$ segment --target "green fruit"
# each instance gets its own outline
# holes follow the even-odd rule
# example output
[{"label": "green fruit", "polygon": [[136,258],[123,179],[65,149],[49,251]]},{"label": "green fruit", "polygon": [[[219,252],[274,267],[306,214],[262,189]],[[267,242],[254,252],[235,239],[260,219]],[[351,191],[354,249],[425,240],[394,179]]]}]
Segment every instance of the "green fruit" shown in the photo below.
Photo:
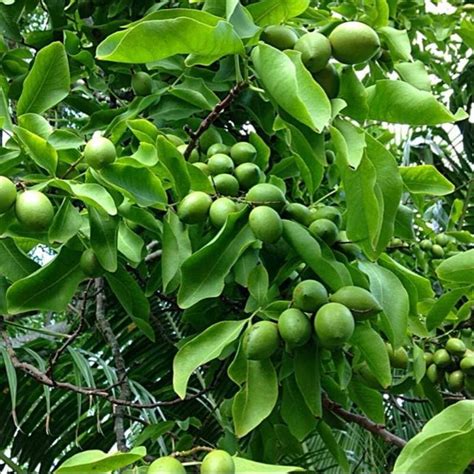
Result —
[{"label": "green fruit", "polygon": [[235,164],[237,165],[245,163],[253,162],[257,155],[257,151],[255,147],[251,143],[245,142],[238,142],[231,147],[230,154]]},{"label": "green fruit", "polygon": [[460,366],[461,370],[468,375],[473,376],[474,376],[474,355],[468,355],[470,356],[465,356],[462,360],[461,358]]},{"label": "green fruit", "polygon": [[329,99],[333,99],[337,97],[340,87],[340,78],[339,74],[337,70],[333,65],[329,63],[326,67],[321,70],[317,72],[312,74],[314,78],[325,92]]},{"label": "green fruit", "polygon": [[324,305],[317,311],[314,323],[315,331],[321,344],[328,348],[335,348],[343,345],[348,342],[354,332],[355,324],[353,316],[348,308],[341,304],[332,302]]},{"label": "green fruit", "polygon": [[104,272],[104,270],[100,264],[98,260],[96,255],[92,249],[87,249],[82,253],[80,261],[80,267],[84,274],[92,278],[100,277]]},{"label": "green fruit", "polygon": [[448,352],[444,349],[439,349],[434,353],[433,357],[433,361],[436,365],[437,366],[443,368],[448,366],[451,362],[451,358]]},{"label": "green fruit", "polygon": [[213,145],[218,143],[222,143],[222,138],[220,134],[216,128],[211,127],[204,131],[199,140],[200,147],[203,152],[205,152]]},{"label": "green fruit", "polygon": [[223,154],[228,155],[230,152],[230,148],[229,146],[222,143],[213,143],[207,150],[207,157],[209,158],[214,155],[219,154]]},{"label": "green fruit", "polygon": [[192,163],[192,165],[199,169],[207,176],[211,175],[210,174],[210,173],[207,163],[199,162],[194,162],[196,163]]},{"label": "green fruit", "polygon": [[289,49],[293,48],[298,38],[296,34],[291,28],[281,25],[271,25],[266,28],[262,34],[261,38],[264,42],[281,50]]},{"label": "green fruit", "polygon": [[331,246],[336,242],[338,234],[338,229],[336,225],[331,221],[327,219],[319,219],[312,222],[309,227],[309,230],[312,235],[322,240],[326,243]]},{"label": "green fruit", "polygon": [[355,243],[351,242],[347,235],[347,231],[340,231],[338,235],[337,244],[338,242],[338,247],[344,254],[349,260],[353,260],[359,257],[361,253],[361,248]]},{"label": "green fruit", "polygon": [[175,458],[168,456],[162,457],[156,460],[149,466],[148,470],[148,474],[186,474],[184,466]]},{"label": "green fruit", "polygon": [[357,370],[359,374],[364,380],[365,381],[367,386],[374,389],[379,390],[383,389],[382,385],[380,383],[374,374],[370,369],[367,363],[364,361],[357,369]]},{"label": "green fruit", "polygon": [[334,163],[336,159],[336,157],[335,153],[331,150],[326,150],[325,154],[326,158],[326,162],[330,165]]},{"label": "green fruit", "polygon": [[448,388],[453,392],[459,392],[463,389],[464,385],[464,380],[465,374],[461,370],[457,370],[455,371],[454,371],[448,375]]},{"label": "green fruit", "polygon": [[398,349],[393,350],[391,344],[387,343],[386,346],[392,368],[406,369],[408,367],[409,357],[407,351],[402,347],[396,348]]},{"label": "green fruit", "polygon": [[261,178],[261,170],[256,164],[252,163],[243,163],[235,168],[234,173],[241,187],[246,190],[250,189],[254,185],[258,184]]},{"label": "green fruit", "polygon": [[50,225],[54,216],[54,209],[52,204],[48,197],[39,191],[26,191],[18,195],[15,206],[15,212],[18,220],[27,230],[38,231],[45,231]]},{"label": "green fruit", "polygon": [[279,337],[277,325],[275,323],[268,321],[259,321],[248,330],[244,336],[242,349],[247,359],[252,360],[260,360],[269,358],[276,350],[279,344]]},{"label": "green fruit", "polygon": [[363,288],[355,286],[346,286],[339,289],[333,294],[329,298],[330,301],[342,304],[350,309],[354,317],[358,321],[368,319],[374,317],[383,310],[379,303],[369,291]]},{"label": "green fruit", "polygon": [[260,206],[255,208],[250,212],[249,219],[249,225],[256,238],[266,243],[274,243],[281,237],[283,229],[282,221],[278,213],[273,208],[266,206]]},{"label": "green fruit", "polygon": [[282,312],[278,321],[278,328],[281,338],[291,347],[299,347],[307,343],[311,336],[311,324],[309,319],[300,309],[291,308]]},{"label": "green fruit", "polygon": [[153,81],[150,75],[145,72],[141,71],[136,73],[132,76],[131,86],[136,96],[147,96],[151,94],[153,86]]},{"label": "green fruit", "polygon": [[441,373],[437,366],[434,364],[432,364],[427,368],[426,375],[430,381],[434,384],[435,384],[439,381],[441,377]]},{"label": "green fruit", "polygon": [[466,351],[466,346],[462,340],[457,338],[449,338],[445,346],[445,348],[450,354],[458,356],[463,356]]},{"label": "green fruit", "polygon": [[437,234],[434,239],[435,243],[443,247],[447,246],[450,241],[450,240],[449,236],[443,233],[439,233],[441,234]]},{"label": "green fruit", "polygon": [[213,182],[217,193],[228,196],[237,196],[239,191],[239,182],[235,177],[230,174],[223,173],[213,177]]},{"label": "green fruit", "polygon": [[433,363],[433,354],[428,352],[424,352],[424,357],[423,355],[425,362],[426,366],[428,366]]},{"label": "green fruit", "polygon": [[203,222],[207,219],[212,200],[210,196],[205,193],[200,191],[196,191],[185,196],[178,206],[178,217],[185,223],[191,224]]},{"label": "green fruit", "polygon": [[297,284],[293,291],[293,305],[300,310],[307,312],[315,312],[322,306],[328,302],[328,294],[326,288],[319,282],[315,280],[304,280]]},{"label": "green fruit", "polygon": [[201,465],[200,470],[200,474],[235,474],[235,467],[234,462],[232,456],[225,451],[221,450],[214,450],[207,454],[204,458]]},{"label": "green fruit", "polygon": [[[195,148],[194,148],[188,158],[189,163],[194,163],[199,162],[200,158],[199,151]],[[177,146],[177,150],[184,156],[187,148],[189,146],[186,144],[180,144],[182,145]]]},{"label": "green fruit", "polygon": [[306,226],[310,224],[311,219],[311,215],[310,211],[307,207],[302,204],[298,203],[290,203],[285,207],[284,212],[285,216],[290,218],[295,221],[301,224]]},{"label": "green fruit", "polygon": [[15,184],[10,180],[4,176],[0,176],[0,214],[4,213],[10,209],[16,201],[17,193]]},{"label": "green fruit", "polygon": [[246,197],[246,201],[251,203],[256,206],[266,205],[271,207],[277,211],[281,211],[286,204],[286,200],[284,195],[282,191],[276,186],[271,184],[265,183],[261,183],[254,186],[247,192]]},{"label": "green fruit", "polygon": [[221,197],[216,200],[211,204],[209,212],[209,217],[211,222],[215,227],[220,228],[224,225],[229,214],[233,213],[237,211],[236,203],[230,199],[225,197]]},{"label": "green fruit", "polygon": [[443,258],[445,253],[443,247],[437,244],[434,244],[432,247],[431,251],[433,256],[437,258]]},{"label": "green fruit", "polygon": [[420,247],[422,250],[429,251],[432,249],[433,245],[432,241],[428,239],[423,239],[420,243]]},{"label": "green fruit", "polygon": [[317,32],[311,32],[304,35],[298,39],[294,47],[294,49],[302,53],[301,59],[310,72],[317,72],[326,67],[331,56],[331,44],[327,37]]},{"label": "green fruit", "polygon": [[324,207],[314,208],[310,208],[311,218],[311,222],[315,221],[319,219],[327,219],[331,221],[338,227],[340,227],[342,223],[342,217],[340,212],[337,208],[330,206],[322,206]]},{"label": "green fruit", "polygon": [[185,144],[183,140],[179,137],[175,135],[171,134],[166,134],[165,136],[167,139],[169,141],[175,146],[177,147],[181,145]]},{"label": "green fruit", "polygon": [[223,154],[219,153],[212,156],[208,161],[208,165],[211,175],[217,175],[227,173],[229,174],[233,172],[234,168],[234,163],[230,157]]},{"label": "green fruit", "polygon": [[95,135],[92,139],[87,142],[84,151],[84,158],[88,165],[93,168],[98,170],[115,161],[117,155],[114,144],[108,139],[99,135]]},{"label": "green fruit", "polygon": [[345,64],[357,64],[365,62],[372,58],[379,50],[380,46],[380,41],[376,32],[369,26],[363,23],[353,21],[339,24],[328,37],[332,47],[332,53],[335,59]]}]

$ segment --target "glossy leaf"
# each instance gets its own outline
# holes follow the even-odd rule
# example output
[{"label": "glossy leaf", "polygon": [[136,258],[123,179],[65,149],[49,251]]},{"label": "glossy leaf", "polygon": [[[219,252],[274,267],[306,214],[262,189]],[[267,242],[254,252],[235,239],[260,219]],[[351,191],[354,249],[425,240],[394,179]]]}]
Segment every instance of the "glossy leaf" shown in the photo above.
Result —
[{"label": "glossy leaf", "polygon": [[284,23],[288,20],[301,14],[308,8],[310,3],[309,0],[263,0],[249,5],[248,8],[255,21],[258,25],[263,26]]},{"label": "glossy leaf", "polygon": [[8,237],[0,239],[0,274],[13,282],[26,277],[37,270],[39,266],[37,263],[29,258],[18,248],[13,239]]},{"label": "glossy leaf", "polygon": [[459,284],[474,284],[474,249],[471,249],[453,256],[445,260],[437,267],[436,272],[439,278],[447,282]]},{"label": "glossy leaf", "polygon": [[102,267],[109,272],[115,272],[117,269],[117,252],[118,224],[119,222],[117,218],[98,211],[94,208],[90,206],[89,210],[90,232],[90,239],[91,245]]},{"label": "glossy leaf", "polygon": [[438,196],[442,196],[454,192],[454,185],[446,178],[432,165],[417,165],[419,166],[400,167],[400,172],[404,185],[410,193],[417,194],[426,194]]},{"label": "glossy leaf", "polygon": [[384,424],[385,419],[384,414],[383,398],[381,393],[378,391],[370,388],[354,378],[349,385],[349,391],[350,397],[368,417],[377,423]]},{"label": "glossy leaf", "polygon": [[83,221],[78,209],[73,206],[67,197],[63,201],[58,211],[55,215],[48,233],[48,238],[50,242],[59,242],[64,243],[76,235],[80,228]]}]

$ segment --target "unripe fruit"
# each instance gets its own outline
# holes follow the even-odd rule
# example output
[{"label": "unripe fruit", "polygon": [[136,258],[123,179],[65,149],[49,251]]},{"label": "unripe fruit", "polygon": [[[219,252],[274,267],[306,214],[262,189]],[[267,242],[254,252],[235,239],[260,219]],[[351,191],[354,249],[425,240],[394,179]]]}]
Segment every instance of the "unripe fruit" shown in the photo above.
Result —
[{"label": "unripe fruit", "polygon": [[235,177],[230,174],[222,173],[214,176],[213,180],[214,186],[217,192],[217,193],[228,196],[237,196],[239,191],[239,182]]},{"label": "unripe fruit", "polygon": [[321,70],[317,72],[312,74],[314,79],[321,87],[324,91],[330,100],[331,99],[336,98],[339,93],[340,85],[340,78],[339,74],[337,70],[333,65],[329,63],[326,67]]},{"label": "unripe fruit", "polygon": [[94,135],[87,143],[84,150],[84,158],[88,165],[93,168],[98,170],[115,161],[117,155],[114,144],[108,139],[98,135]]},{"label": "unripe fruit", "polygon": [[4,176],[0,176],[0,214],[3,214],[11,208],[15,202],[17,196],[16,187],[14,183],[10,180]]},{"label": "unripe fruit", "polygon": [[463,356],[466,351],[466,346],[462,340],[457,338],[449,338],[445,346],[445,349],[451,354],[458,356]]},{"label": "unripe fruit", "polygon": [[104,270],[98,261],[97,257],[92,249],[87,249],[82,253],[80,261],[80,267],[84,274],[91,278],[95,278],[101,276],[104,272]]},{"label": "unripe fruit", "polygon": [[[199,151],[195,148],[194,148],[188,158],[189,163],[194,163],[199,162],[200,158]],[[187,144],[183,144],[178,146],[177,145],[177,149],[184,157],[187,148],[188,146]]]},{"label": "unripe fruit", "polygon": [[361,248],[355,243],[351,242],[347,235],[347,231],[340,231],[338,235],[337,244],[338,242],[338,249],[342,251],[349,260],[353,260],[359,257],[361,253]]},{"label": "unripe fruit", "polygon": [[311,220],[311,215],[310,211],[307,207],[302,204],[298,203],[289,203],[284,210],[284,214],[288,217],[303,225],[308,226]]},{"label": "unripe fruit", "polygon": [[327,303],[318,310],[314,323],[315,331],[318,338],[322,345],[328,348],[335,348],[344,345],[352,336],[355,326],[354,319],[349,309],[343,305],[338,303]]},{"label": "unripe fruit", "polygon": [[380,47],[380,41],[376,32],[369,26],[363,23],[353,21],[339,24],[328,37],[332,47],[332,53],[335,59],[345,64],[357,64],[365,62],[372,58],[378,51]]},{"label": "unripe fruit", "polygon": [[178,206],[178,217],[185,223],[191,224],[203,222],[207,219],[212,200],[210,196],[205,193],[200,191],[196,191],[185,196]]},{"label": "unripe fruit", "polygon": [[431,381],[431,383],[435,384],[439,381],[441,377],[441,373],[437,366],[438,365],[432,364],[427,368],[426,374],[427,378]]},{"label": "unripe fruit", "polygon": [[147,96],[152,93],[153,81],[150,75],[145,72],[141,71],[136,73],[132,76],[131,86],[136,96]]},{"label": "unripe fruit", "polygon": [[282,312],[278,321],[278,328],[281,338],[291,347],[299,347],[307,343],[311,336],[311,324],[309,319],[300,309],[291,308]]},{"label": "unripe fruit", "polygon": [[210,173],[207,163],[201,162],[194,162],[196,163],[192,163],[192,165],[199,169],[207,176],[211,175],[210,174]]},{"label": "unripe fruit", "polygon": [[256,238],[266,243],[274,243],[281,237],[283,228],[282,221],[278,213],[273,208],[266,206],[260,206],[255,208],[250,212],[249,219],[249,225]]},{"label": "unripe fruit", "polygon": [[315,280],[304,280],[297,284],[293,291],[293,305],[300,310],[307,312],[314,312],[328,302],[328,294],[326,288],[319,282]]},{"label": "unripe fruit", "polygon": [[281,25],[271,25],[266,28],[262,34],[261,38],[264,42],[281,50],[289,49],[293,48],[298,38],[295,32],[291,28]]},{"label": "unripe fruit", "polygon": [[439,233],[441,234],[437,234],[434,239],[435,243],[443,247],[445,247],[450,241],[450,240],[449,236],[443,233]]},{"label": "unripe fruit", "polygon": [[199,140],[200,147],[204,153],[213,145],[218,143],[222,143],[222,138],[220,134],[216,128],[211,127],[204,131]]},{"label": "unripe fruit", "polygon": [[466,374],[472,376],[474,376],[474,355],[468,355],[470,356],[466,356],[461,360],[460,365],[461,370]]},{"label": "unripe fruit", "polygon": [[257,206],[266,205],[271,207],[277,211],[281,211],[286,204],[286,200],[284,195],[282,191],[276,186],[271,184],[265,183],[261,183],[254,186],[247,192],[245,200]]},{"label": "unripe fruit", "polygon": [[213,143],[207,150],[207,157],[209,158],[214,155],[219,154],[223,154],[228,155],[230,152],[230,148],[229,146],[222,143]]},{"label": "unripe fruit", "polygon": [[451,391],[456,392],[458,392],[462,390],[464,386],[464,381],[465,373],[460,370],[456,370],[448,375],[448,387]]},{"label": "unripe fruit", "polygon": [[166,134],[165,136],[167,139],[169,141],[175,146],[177,147],[184,144],[184,141],[179,137],[173,134]]},{"label": "unripe fruit", "polygon": [[437,366],[443,368],[448,366],[451,362],[451,358],[448,352],[444,349],[439,349],[434,353],[433,358],[433,360],[436,365]]},{"label": "unripe fruit", "polygon": [[334,163],[336,159],[336,157],[335,153],[331,150],[326,150],[325,154],[326,158],[326,163],[330,165]]},{"label": "unripe fruit", "polygon": [[214,450],[207,454],[204,458],[200,468],[200,474],[235,474],[235,467],[234,462],[232,456],[225,451],[221,450]]},{"label": "unripe fruit", "polygon": [[379,303],[370,292],[363,288],[355,286],[347,286],[339,289],[333,294],[329,298],[330,301],[342,304],[350,309],[355,319],[359,321],[371,318],[375,316],[383,310]]},{"label": "unripe fruit", "polygon": [[431,251],[434,257],[439,258],[445,257],[444,256],[444,252],[445,254],[443,247],[437,244],[434,244],[432,247]]},{"label": "unripe fruit", "polygon": [[209,213],[209,217],[211,222],[215,227],[220,228],[224,225],[229,214],[237,211],[236,203],[230,199],[225,197],[221,197],[214,201],[211,205]]},{"label": "unripe fruit", "polygon": [[242,349],[248,360],[260,360],[269,358],[276,350],[279,344],[279,336],[277,326],[275,323],[268,321],[259,321],[248,330],[244,336]]},{"label": "unripe fruit", "polygon": [[148,470],[148,474],[186,474],[184,466],[177,459],[170,456],[165,456],[167,457],[162,457],[156,460],[149,466]]},{"label": "unripe fruit", "polygon": [[342,217],[340,212],[337,208],[330,206],[322,206],[324,207],[314,208],[310,209],[311,217],[311,221],[315,221],[319,219],[327,219],[331,221],[338,227],[340,227],[342,223]]},{"label": "unripe fruit", "polygon": [[234,168],[234,164],[232,160],[229,156],[219,153],[215,155],[208,159],[208,164],[209,170],[212,175],[216,175],[226,173],[232,173]]},{"label": "unripe fruit", "polygon": [[428,239],[423,239],[420,243],[420,247],[422,250],[429,251],[432,249],[433,245],[432,241]]},{"label": "unripe fruit", "polygon": [[390,363],[393,368],[406,369],[408,365],[409,359],[408,353],[406,351],[402,346],[394,350],[391,345],[392,344],[387,343],[386,345],[388,354],[390,361]]},{"label": "unripe fruit", "polygon": [[428,352],[424,352],[424,360],[427,367],[433,363],[433,354]]},{"label": "unripe fruit", "polygon": [[336,242],[338,234],[338,230],[337,226],[333,222],[328,219],[318,219],[312,222],[309,227],[309,230],[312,235],[322,240],[326,243],[331,246]]},{"label": "unripe fruit", "polygon": [[54,214],[54,209],[52,204],[48,197],[39,191],[26,191],[18,195],[15,206],[15,212],[18,220],[27,230],[38,231],[43,231],[47,229],[53,220]]},{"label": "unripe fruit", "polygon": [[261,173],[260,169],[256,164],[252,163],[243,163],[235,168],[234,173],[241,187],[246,190],[250,189],[254,185],[258,184],[261,178]]},{"label": "unripe fruit", "polygon": [[238,142],[232,146],[230,152],[232,158],[235,164],[237,165],[254,161],[257,155],[257,151],[255,147],[251,143],[245,142]]},{"label": "unripe fruit", "polygon": [[327,37],[317,32],[312,32],[305,34],[297,40],[294,49],[302,53],[301,59],[310,72],[317,72],[326,67],[331,56],[331,45]]}]

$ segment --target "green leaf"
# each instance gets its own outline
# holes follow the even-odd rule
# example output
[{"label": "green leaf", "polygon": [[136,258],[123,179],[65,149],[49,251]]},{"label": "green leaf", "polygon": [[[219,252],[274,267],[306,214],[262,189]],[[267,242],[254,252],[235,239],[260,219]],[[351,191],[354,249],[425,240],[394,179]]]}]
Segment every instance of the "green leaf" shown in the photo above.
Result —
[{"label": "green leaf", "polygon": [[7,292],[8,309],[10,314],[14,314],[32,310],[40,310],[61,312],[65,310],[73,297],[80,282],[85,276],[80,268],[79,263],[81,252],[77,252],[66,247],[62,247],[59,254],[50,262],[45,266],[40,268],[30,275],[13,283]]},{"label": "green leaf", "polygon": [[415,61],[413,62],[404,62],[396,63],[394,67],[402,79],[418,89],[429,92],[431,91],[431,83],[429,75],[427,71],[423,62],[419,61]]},{"label": "green leaf", "polygon": [[[8,131],[13,131],[13,126],[8,106],[7,98],[3,89],[0,87],[0,117],[3,121],[1,128]],[[1,23],[1,9],[0,11],[0,25]]]},{"label": "green leaf", "polygon": [[4,276],[9,280],[13,282],[24,278],[34,272],[39,268],[38,264],[26,256],[16,245],[14,240],[8,237],[0,239],[0,275]]},{"label": "green leaf", "polygon": [[368,95],[366,89],[357,76],[353,68],[351,67],[346,67],[341,71],[340,78],[340,88],[339,97],[345,101],[347,105],[342,111],[342,115],[346,115],[361,122],[364,121],[368,113]]},{"label": "green leaf", "polygon": [[55,474],[79,473],[83,474],[104,473],[119,470],[143,458],[146,454],[146,447],[137,447],[125,453],[119,452],[105,453],[99,450],[94,450],[84,451],[74,455],[68,459],[55,470]]},{"label": "green leaf", "polygon": [[352,343],[359,348],[366,362],[374,375],[383,387],[386,388],[391,385],[392,380],[390,364],[388,354],[383,341],[379,334],[367,324],[356,325],[354,333],[351,340]]},{"label": "green leaf", "polygon": [[329,451],[335,460],[339,465],[343,471],[343,472],[348,473],[350,472],[349,462],[348,461],[345,450],[340,446],[339,442],[334,435],[329,425],[322,420],[320,420],[317,426],[317,430]]},{"label": "green leaf", "polygon": [[375,390],[368,387],[364,384],[355,379],[352,379],[349,385],[349,396],[368,417],[377,423],[384,424],[385,421],[383,399],[382,394]]},{"label": "green leaf", "polygon": [[426,317],[426,326],[429,331],[441,325],[444,320],[455,307],[456,304],[464,295],[469,293],[468,288],[462,288],[460,289],[455,289],[442,295],[436,301],[429,311]]},{"label": "green leaf", "polygon": [[304,469],[298,467],[292,466],[287,466],[273,465],[261,463],[238,457],[233,457],[234,461],[235,469],[236,474],[270,474],[274,473],[287,474],[290,472],[300,471],[304,471]]},{"label": "green leaf", "polygon": [[109,272],[115,272],[117,269],[117,253],[118,225],[119,221],[118,217],[113,217],[99,211],[92,207],[89,207],[90,237],[91,245],[102,267]]},{"label": "green leaf", "polygon": [[187,342],[180,348],[173,361],[173,388],[180,398],[184,399],[186,395],[187,385],[191,374],[199,367],[220,356],[225,347],[235,340],[238,337],[248,320],[240,321],[225,321],[219,322],[210,327],[200,334]]},{"label": "green leaf", "polygon": [[390,53],[391,58],[395,61],[398,59],[405,61],[411,61],[411,43],[408,34],[406,30],[398,30],[392,27],[387,26],[379,28],[378,32],[379,31],[389,47]]},{"label": "green leaf", "polygon": [[415,194],[426,194],[438,196],[442,196],[454,192],[455,186],[446,178],[432,165],[419,165],[417,166],[400,167],[400,172],[404,185],[409,192]]},{"label": "green leaf", "polygon": [[331,106],[326,94],[304,66],[299,53],[295,51],[288,51],[284,53],[268,45],[261,43],[252,50],[252,58],[255,69],[267,92],[274,101],[284,110],[297,120],[318,133],[328,124],[331,117]]},{"label": "green leaf", "polygon": [[203,79],[191,77],[185,77],[181,83],[170,88],[170,94],[197,107],[203,110],[207,110],[211,111],[219,102],[219,98],[207,85]]},{"label": "green leaf", "polygon": [[288,20],[301,14],[310,6],[310,0],[264,0],[259,2],[251,4],[247,8],[254,19],[255,23],[262,27],[269,25],[284,23]]},{"label": "green leaf", "polygon": [[18,102],[17,109],[17,114],[20,115],[30,112],[40,114],[59,103],[68,95],[70,86],[70,79],[68,62],[65,50],[63,44],[59,42],[53,42],[39,51],[36,56],[34,63],[24,82],[21,95]]},{"label": "green leaf", "polygon": [[435,125],[454,122],[465,119],[468,115],[464,111],[460,110],[454,115],[430,93],[420,90],[406,82],[393,80],[378,80],[376,85],[368,87],[369,103],[369,113],[368,118],[374,120],[412,125]]},{"label": "green leaf", "polygon": [[276,373],[270,358],[264,360],[256,361],[248,360],[246,371],[246,383],[235,396],[232,405],[232,415],[236,434],[239,438],[244,436],[250,432],[255,428],[265,419],[270,415],[278,399],[278,383]]},{"label": "green leaf", "polygon": [[185,309],[204,299],[219,296],[224,289],[225,279],[232,267],[245,250],[254,242],[255,238],[248,225],[247,211],[246,209],[238,213],[231,214],[228,218],[224,227],[213,240],[185,260],[181,268],[182,276],[182,282],[178,294],[178,303],[181,308]]},{"label": "green leaf", "polygon": [[415,239],[414,224],[413,220],[414,218],[414,211],[410,207],[400,204],[395,219],[394,232],[394,236],[407,240],[411,240]]},{"label": "green leaf", "polygon": [[142,238],[128,227],[129,226],[122,221],[119,223],[118,238],[118,251],[130,262],[135,265],[137,265],[141,262],[143,258],[144,242]]},{"label": "green leaf", "polygon": [[7,377],[8,385],[8,391],[10,392],[10,396],[12,408],[11,412],[15,426],[19,427],[16,414],[17,397],[17,393],[18,383],[16,371],[13,365],[13,363],[7,351],[4,347],[0,347],[0,351],[2,354]]},{"label": "green leaf", "polygon": [[445,260],[437,267],[436,272],[440,279],[449,282],[460,284],[474,284],[474,249],[472,249],[453,256]]},{"label": "green leaf", "polygon": [[357,169],[363,157],[366,147],[366,134],[361,128],[348,121],[336,120],[335,125],[346,141],[348,153],[347,159],[348,163],[352,168]]},{"label": "green leaf", "polygon": [[174,427],[176,423],[173,421],[165,421],[161,422],[155,423],[145,426],[143,430],[135,440],[135,443],[139,445],[150,439],[157,440],[165,434],[171,431]]},{"label": "green leaf", "polygon": [[64,243],[76,235],[82,225],[83,220],[78,210],[73,206],[68,198],[65,198],[62,203],[58,211],[55,215],[48,232],[48,239],[51,243],[58,242]]},{"label": "green leaf", "polygon": [[249,274],[247,283],[249,292],[254,299],[255,299],[258,306],[263,306],[266,302],[269,285],[269,280],[268,273],[262,263],[259,265],[255,266],[253,270]]}]

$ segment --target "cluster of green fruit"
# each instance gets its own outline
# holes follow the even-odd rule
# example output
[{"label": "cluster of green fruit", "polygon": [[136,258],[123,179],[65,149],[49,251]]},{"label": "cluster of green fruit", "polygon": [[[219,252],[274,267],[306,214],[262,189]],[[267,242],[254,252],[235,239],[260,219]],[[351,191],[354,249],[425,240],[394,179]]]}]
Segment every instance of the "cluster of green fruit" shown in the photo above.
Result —
[{"label": "cluster of green fruit", "polygon": [[266,28],[262,35],[262,39],[267,43],[281,50],[292,49],[300,52],[303,63],[330,98],[336,97],[339,91],[339,75],[334,65],[330,63],[331,56],[343,64],[358,64],[366,62],[375,56],[380,51],[380,41],[376,32],[369,26],[363,23],[355,21],[349,21],[336,26],[328,36],[316,31],[305,33],[300,38],[292,28],[282,25],[273,25]]},{"label": "cluster of green fruit", "polygon": [[431,240],[426,238],[420,241],[420,249],[430,254],[435,258],[441,259],[445,257],[445,256],[449,257],[454,255],[458,252],[457,241],[455,238],[444,233],[440,233],[435,235]]},{"label": "cluster of green fruit", "polygon": [[[431,382],[447,388],[453,392],[459,392],[465,389],[474,395],[474,351],[466,347],[465,343],[462,339],[451,337],[446,342],[443,347],[439,348],[433,352],[425,352],[424,356],[427,368],[426,375]],[[464,329],[465,337],[472,338],[472,330],[468,329]]]},{"label": "cluster of green fruit", "polygon": [[[235,466],[233,458],[226,452],[222,450],[213,450],[205,456],[200,466],[200,474],[235,474]],[[148,469],[148,474],[186,474],[185,468],[181,462],[175,458],[170,456],[166,456],[158,459],[151,464]]]}]

